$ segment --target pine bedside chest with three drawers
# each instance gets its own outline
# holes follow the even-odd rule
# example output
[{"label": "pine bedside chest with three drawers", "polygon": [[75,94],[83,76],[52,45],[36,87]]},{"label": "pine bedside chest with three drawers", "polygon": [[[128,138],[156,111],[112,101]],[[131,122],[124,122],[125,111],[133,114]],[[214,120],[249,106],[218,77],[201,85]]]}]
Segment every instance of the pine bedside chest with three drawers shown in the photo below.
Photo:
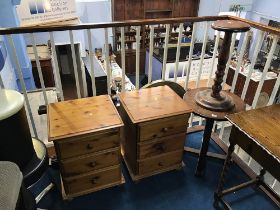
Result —
[{"label": "pine bedside chest with three drawers", "polygon": [[121,105],[119,111],[125,125],[121,130],[122,142],[122,150],[123,156],[133,182],[146,177],[171,170],[182,168],[182,160],[184,148],[184,144],[189,117],[192,110],[185,103],[174,91],[167,86],[159,86],[161,87],[156,87],[144,89],[138,91],[124,92],[120,94],[120,101]]},{"label": "pine bedside chest with three drawers", "polygon": [[62,194],[64,199],[68,199],[85,194],[113,186],[122,184],[124,182],[121,171],[120,164],[121,160],[120,153],[120,128],[124,125],[111,99],[108,95],[99,96],[54,103],[48,105],[48,125],[49,141],[53,141],[59,163],[62,183]]}]

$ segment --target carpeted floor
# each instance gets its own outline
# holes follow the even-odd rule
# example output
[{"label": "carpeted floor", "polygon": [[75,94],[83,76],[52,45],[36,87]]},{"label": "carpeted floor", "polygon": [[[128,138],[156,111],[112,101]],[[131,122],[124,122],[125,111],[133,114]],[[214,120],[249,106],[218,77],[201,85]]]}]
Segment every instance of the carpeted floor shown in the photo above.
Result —
[{"label": "carpeted floor", "polygon": [[[204,177],[198,178],[194,176],[197,160],[197,156],[186,153],[184,156],[185,167],[180,171],[173,171],[143,179],[137,184],[133,183],[129,177],[125,167],[123,167],[123,171],[126,181],[124,185],[104,190],[76,198],[71,201],[63,201],[60,194],[58,187],[47,194],[39,204],[38,207],[50,210],[144,210],[182,210],[186,209],[205,210],[213,209],[213,192],[215,191],[222,168],[223,162],[218,160],[208,159],[206,172]],[[233,208],[237,210],[259,210],[273,210],[278,208],[266,195],[256,188],[252,187],[240,191],[230,195],[226,196],[226,200],[229,201]],[[226,180],[227,186],[242,182],[248,179],[244,173],[234,164],[230,170]],[[51,179],[59,186],[59,174],[57,170],[49,169],[49,177],[45,176],[33,191],[34,194],[39,193],[37,191]],[[196,148],[200,148],[202,133],[196,133],[188,136],[186,145]],[[208,150],[216,152],[222,152],[213,142]]]}]

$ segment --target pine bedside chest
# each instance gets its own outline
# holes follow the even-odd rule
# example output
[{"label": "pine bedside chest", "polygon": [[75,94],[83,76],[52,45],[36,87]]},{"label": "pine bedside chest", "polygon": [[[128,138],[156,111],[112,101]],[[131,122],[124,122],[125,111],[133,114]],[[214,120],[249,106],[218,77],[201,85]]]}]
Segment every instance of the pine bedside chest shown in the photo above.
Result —
[{"label": "pine bedside chest", "polygon": [[109,187],[122,184],[124,181],[122,177],[120,165],[120,129],[123,125],[122,121],[111,99],[107,94],[100,96],[92,97],[55,103],[48,105],[48,127],[49,141],[53,141],[59,163],[62,182],[62,194],[64,199],[68,199]]},{"label": "pine bedside chest", "polygon": [[119,110],[125,125],[122,131],[122,153],[132,179],[136,181],[142,178],[146,177],[167,171],[181,168],[184,145],[189,116],[192,111],[180,97],[171,89],[167,86],[156,87],[144,89],[137,91],[125,92],[120,94],[120,99],[121,105]]}]

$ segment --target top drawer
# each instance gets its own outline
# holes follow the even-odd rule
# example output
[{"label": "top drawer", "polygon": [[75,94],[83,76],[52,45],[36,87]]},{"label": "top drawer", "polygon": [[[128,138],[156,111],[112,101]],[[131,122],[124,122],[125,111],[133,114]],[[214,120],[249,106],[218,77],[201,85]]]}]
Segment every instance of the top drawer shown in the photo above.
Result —
[{"label": "top drawer", "polygon": [[184,114],[186,115],[171,116],[173,117],[164,118],[147,122],[139,124],[139,141],[143,141],[147,140],[164,136],[166,136],[179,133],[186,132],[186,131],[188,124],[189,114]]},{"label": "top drawer", "polygon": [[117,129],[112,129],[105,133],[97,134],[89,134],[84,136],[80,136],[69,138],[56,142],[56,143],[58,147],[59,153],[58,155],[60,159],[63,159],[77,156],[99,151],[116,147],[118,147],[120,143],[119,130]]}]

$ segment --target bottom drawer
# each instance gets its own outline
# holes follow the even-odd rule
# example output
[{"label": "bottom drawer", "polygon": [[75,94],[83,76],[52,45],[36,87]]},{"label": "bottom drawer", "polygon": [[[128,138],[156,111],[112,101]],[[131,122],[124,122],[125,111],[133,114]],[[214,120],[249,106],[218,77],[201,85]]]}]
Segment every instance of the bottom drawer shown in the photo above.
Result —
[{"label": "bottom drawer", "polygon": [[140,175],[165,169],[176,165],[181,164],[182,160],[183,152],[182,150],[180,150],[176,151],[163,154],[165,155],[160,155],[155,157],[146,159],[144,160],[140,160],[138,161],[139,163],[138,167],[139,171],[139,175]]},{"label": "bottom drawer", "polygon": [[101,171],[88,174],[75,177],[67,178],[64,179],[64,186],[66,194],[73,194],[78,193],[92,189],[93,192],[95,188],[102,188],[102,186],[106,187],[106,185],[109,185],[113,183],[121,182],[121,172],[120,167],[119,165],[108,168],[107,170],[103,170]]}]

